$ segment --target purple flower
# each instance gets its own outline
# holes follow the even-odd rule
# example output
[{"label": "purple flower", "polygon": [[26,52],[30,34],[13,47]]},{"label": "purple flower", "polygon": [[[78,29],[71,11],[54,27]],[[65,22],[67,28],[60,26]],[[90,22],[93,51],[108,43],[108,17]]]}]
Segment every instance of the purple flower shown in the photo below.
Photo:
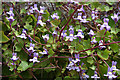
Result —
[{"label": "purple flower", "polygon": [[22,33],[26,34],[26,30],[28,29],[23,29]]},{"label": "purple flower", "polygon": [[116,78],[118,77],[116,76],[112,73],[112,68],[108,67],[108,70],[107,75],[105,73],[104,76],[109,76],[108,77],[109,79]]},{"label": "purple flower", "polygon": [[25,39],[27,39],[26,35],[24,34],[26,34],[26,30],[24,29],[23,28],[22,34],[17,36],[18,37]]},{"label": "purple flower", "polygon": [[57,33],[56,29],[52,34],[52,35],[54,38],[58,36]]},{"label": "purple flower", "polygon": [[67,41],[69,39],[70,41],[74,41],[72,40],[77,38],[73,35],[74,31],[70,31],[70,35],[68,36],[66,36]]},{"label": "purple flower", "polygon": [[34,4],[34,6],[33,10],[38,11],[39,11],[37,7],[37,4]]},{"label": "purple flower", "polygon": [[86,16],[83,16],[83,19],[79,22],[81,22],[85,23],[90,22],[86,20]]},{"label": "purple flower", "polygon": [[30,63],[32,60],[34,64],[36,62],[41,62],[37,60],[38,54],[39,53],[34,53],[34,55],[33,59],[29,59]]},{"label": "purple flower", "polygon": [[53,13],[55,14],[51,15],[52,19],[59,19],[59,15],[58,17],[57,13]]},{"label": "purple flower", "polygon": [[82,77],[81,78],[85,79],[89,78],[89,74],[88,76],[85,72],[85,70],[82,70]]},{"label": "purple flower", "polygon": [[77,63],[81,62],[80,61],[79,56],[79,54],[75,54],[75,56],[76,60],[72,60],[72,62]]},{"label": "purple flower", "polygon": [[61,35],[63,38],[66,37],[67,33],[66,34],[67,30],[63,30],[61,34]]},{"label": "purple flower", "polygon": [[119,18],[118,14],[114,13],[114,14],[115,15],[110,17],[115,21],[116,24],[117,22],[118,21],[120,17]]},{"label": "purple flower", "polygon": [[45,34],[47,35],[42,36],[45,42],[47,42],[49,39],[49,34]]},{"label": "purple flower", "polygon": [[40,6],[40,10],[39,13],[43,14],[45,9],[45,7]]},{"label": "purple flower", "polygon": [[81,29],[79,29],[78,32],[78,34],[74,36],[77,37],[80,39],[85,37],[84,36],[83,33]]},{"label": "purple flower", "polygon": [[66,68],[70,70],[69,71],[73,69],[74,71],[76,69],[75,66],[74,62],[72,62],[72,58],[69,58],[69,60],[70,62]]},{"label": "purple flower", "polygon": [[12,55],[14,56],[10,59],[13,61],[15,61],[19,58],[17,58],[17,53],[13,53]]},{"label": "purple flower", "polygon": [[91,44],[94,44],[98,42],[95,40],[97,38],[93,37],[95,38],[91,38]]},{"label": "purple flower", "polygon": [[70,33],[72,31],[74,31],[74,29],[72,25],[69,26],[69,29]]},{"label": "purple flower", "polygon": [[77,9],[77,11],[81,11],[85,13],[85,11],[83,7],[83,4],[80,9]]},{"label": "purple flower", "polygon": [[95,35],[92,29],[91,29],[89,33],[87,33],[91,36],[89,37],[93,37]]},{"label": "purple flower", "polygon": [[100,46],[103,45],[103,40],[101,40],[99,41],[99,45],[100,47],[98,48],[103,49],[101,48],[106,48],[106,46]]},{"label": "purple flower", "polygon": [[82,13],[78,13],[78,17],[74,19],[81,20],[82,20]]},{"label": "purple flower", "polygon": [[15,20],[13,17],[13,15],[10,15],[10,17],[6,17],[7,20],[9,20],[10,24]]},{"label": "purple flower", "polygon": [[41,54],[48,54],[47,48],[46,50],[45,47],[43,52],[38,52]]},{"label": "purple flower", "polygon": [[92,16],[91,14],[92,18],[93,19],[94,19],[98,17],[97,15],[97,11],[92,11]]},{"label": "purple flower", "polygon": [[39,16],[38,18],[37,25],[39,25],[43,26],[47,23],[42,22],[41,18],[42,20],[42,16]]},{"label": "purple flower", "polygon": [[118,71],[118,69],[116,67],[117,62],[116,61],[112,61],[112,68],[111,66],[112,70],[114,70]]},{"label": "purple flower", "polygon": [[27,13],[29,16],[32,12],[33,13],[34,8],[33,7],[32,5]]},{"label": "purple flower", "polygon": [[94,72],[94,76],[91,76],[91,78],[98,79],[96,78],[101,78],[97,76],[97,72],[95,70]]},{"label": "purple flower", "polygon": [[10,16],[14,16],[13,9],[14,8],[10,8],[10,11],[5,13],[9,14]]},{"label": "purple flower", "polygon": [[104,30],[102,29],[104,28],[109,31],[111,27],[108,25],[109,19],[108,18],[104,18],[103,20],[104,22],[102,26],[101,24],[100,30]]},{"label": "purple flower", "polygon": [[32,53],[37,50],[34,50],[34,48],[35,44],[30,43],[30,45],[29,49],[26,48],[30,54],[31,56],[31,52]]}]

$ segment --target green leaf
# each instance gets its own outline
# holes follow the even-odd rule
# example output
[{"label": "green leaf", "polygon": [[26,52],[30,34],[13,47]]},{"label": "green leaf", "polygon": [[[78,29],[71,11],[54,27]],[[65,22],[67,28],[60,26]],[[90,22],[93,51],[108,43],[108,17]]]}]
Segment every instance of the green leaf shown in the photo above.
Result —
[{"label": "green leaf", "polygon": [[54,37],[50,36],[48,41],[47,42],[49,43],[53,43],[53,38]]},{"label": "green leaf", "polygon": [[105,60],[107,60],[109,56],[110,53],[111,55],[111,52],[106,49],[107,50],[101,51],[103,50],[99,50],[97,53],[99,57]]},{"label": "green leaf", "polygon": [[5,50],[8,48],[9,44],[6,44],[2,46],[2,49]]},{"label": "green leaf", "polygon": [[49,56],[48,54],[48,58],[52,57],[53,55],[54,54],[50,54]]},{"label": "green leaf", "polygon": [[63,4],[59,2],[57,2],[56,5],[56,7],[61,7]]},{"label": "green leaf", "polygon": [[91,9],[93,10],[98,7],[99,7],[100,3],[98,2],[95,2],[91,3]]},{"label": "green leaf", "polygon": [[9,55],[7,56],[12,57],[12,51],[9,49],[8,49],[4,51],[3,55]]},{"label": "green leaf", "polygon": [[117,28],[115,31],[115,28],[111,28],[111,33],[116,34],[119,32],[120,32],[120,29]]},{"label": "green leaf", "polygon": [[0,15],[2,15],[3,9],[0,9]]},{"label": "green leaf", "polygon": [[33,20],[30,15],[27,19],[27,23],[31,23]]},{"label": "green leaf", "polygon": [[100,6],[96,8],[100,11],[105,11],[105,5],[100,5]]},{"label": "green leaf", "polygon": [[47,21],[50,15],[50,14],[47,10],[43,11],[46,13],[41,16],[45,17],[43,19],[43,21]]},{"label": "green leaf", "polygon": [[110,1],[106,2],[110,5],[112,5],[116,2],[108,2]]},{"label": "green leaf", "polygon": [[90,55],[95,51],[93,50],[94,51],[89,50],[85,52],[88,54],[86,55]]},{"label": "green leaf", "polygon": [[58,44],[52,44],[53,49],[56,49],[57,45]]},{"label": "green leaf", "polygon": [[32,25],[29,25],[29,23],[25,23],[27,24],[24,26],[25,29],[32,30]]},{"label": "green leaf", "polygon": [[14,20],[11,25],[11,26],[15,26],[17,24],[17,20]]},{"label": "green leaf", "polygon": [[51,48],[48,52],[50,54],[54,54],[54,52]]},{"label": "green leaf", "polygon": [[113,7],[108,8],[110,7],[109,6],[105,6],[105,10],[106,12],[113,9]]},{"label": "green leaf", "polygon": [[102,76],[107,73],[107,66],[99,65],[99,70],[102,74],[100,75]]},{"label": "green leaf", "polygon": [[83,42],[80,42],[83,44],[84,48],[84,49],[88,49],[91,48],[90,44],[90,40],[83,40]]},{"label": "green leaf", "polygon": [[104,35],[106,30],[104,28],[103,30],[97,31],[96,36],[97,37],[104,37]]},{"label": "green leaf", "polygon": [[[21,38],[18,38],[18,42],[17,41],[15,46],[15,51],[21,51],[22,47],[24,46],[24,43],[23,40]],[[19,42],[19,43],[18,43]]]},{"label": "green leaf", "polygon": [[95,20],[96,23],[102,23],[102,20],[100,19]]},{"label": "green leaf", "polygon": [[54,80],[62,80],[62,77],[58,77]]},{"label": "green leaf", "polygon": [[14,67],[12,66],[11,65],[9,70],[12,71],[14,70]]},{"label": "green leaf", "polygon": [[45,46],[50,47],[52,46],[49,44]]},{"label": "green leaf", "polygon": [[25,10],[25,9],[21,9],[20,14],[28,12]]},{"label": "green leaf", "polygon": [[94,61],[92,57],[88,57],[87,60],[88,63],[93,64]]},{"label": "green leaf", "polygon": [[66,76],[65,75],[64,80],[71,80],[70,77],[71,76]]},{"label": "green leaf", "polygon": [[69,14],[71,15],[74,11],[74,9],[70,9],[68,13]]},{"label": "green leaf", "polygon": [[116,44],[110,44],[110,46],[114,53],[115,52],[119,52],[119,46]]},{"label": "green leaf", "polygon": [[94,70],[96,69],[96,65],[95,67],[94,65],[90,67],[93,71]]},{"label": "green leaf", "polygon": [[5,35],[3,31],[0,31],[1,38],[0,39],[0,43],[5,43],[9,41],[10,39]]},{"label": "green leaf", "polygon": [[86,19],[88,21],[92,21],[92,17],[91,16]]},{"label": "green leaf", "polygon": [[48,52],[49,55],[48,56],[49,59],[52,55],[53,57],[54,52],[51,48]]},{"label": "green leaf", "polygon": [[32,26],[36,27],[34,26],[37,24],[37,20],[33,14],[30,14],[32,15],[28,15],[32,17],[33,21],[32,22]]},{"label": "green leaf", "polygon": [[53,25],[51,26],[58,27],[58,25],[59,25],[61,21],[56,19],[54,21],[53,19],[50,23]]},{"label": "green leaf", "polygon": [[76,44],[75,48],[76,52],[78,52],[82,50],[83,50],[83,45],[77,44]]},{"label": "green leaf", "polygon": [[18,70],[24,71],[29,68],[28,62],[24,61],[22,61],[17,69]]},{"label": "green leaf", "polygon": [[118,75],[120,75],[120,70],[117,71]]},{"label": "green leaf", "polygon": [[35,39],[39,44],[40,42],[40,38],[36,36],[35,35]]}]

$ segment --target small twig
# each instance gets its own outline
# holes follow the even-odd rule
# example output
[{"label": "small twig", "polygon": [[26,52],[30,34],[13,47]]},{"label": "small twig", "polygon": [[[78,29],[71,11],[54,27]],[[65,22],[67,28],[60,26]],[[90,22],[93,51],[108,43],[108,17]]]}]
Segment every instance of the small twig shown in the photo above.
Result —
[{"label": "small twig", "polygon": [[104,63],[109,67],[109,65],[101,58]]},{"label": "small twig", "polygon": [[33,70],[36,69],[47,69],[58,68],[56,67],[46,67],[44,68],[33,68]]}]

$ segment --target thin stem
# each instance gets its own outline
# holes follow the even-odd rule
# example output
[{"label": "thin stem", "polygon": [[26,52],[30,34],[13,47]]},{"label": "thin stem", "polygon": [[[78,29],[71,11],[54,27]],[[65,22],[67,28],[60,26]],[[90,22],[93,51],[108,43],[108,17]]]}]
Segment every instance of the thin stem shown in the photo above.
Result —
[{"label": "thin stem", "polygon": [[62,28],[60,32],[60,35],[58,41],[60,40],[61,34],[65,27],[67,26],[71,19],[74,14],[80,6],[80,4],[71,15],[68,21],[67,22]]}]

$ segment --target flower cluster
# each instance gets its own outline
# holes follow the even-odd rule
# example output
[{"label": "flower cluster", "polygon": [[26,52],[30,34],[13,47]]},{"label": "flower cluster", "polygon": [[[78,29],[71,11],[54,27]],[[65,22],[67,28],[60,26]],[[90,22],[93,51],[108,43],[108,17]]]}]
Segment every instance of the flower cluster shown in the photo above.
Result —
[{"label": "flower cluster", "polygon": [[112,61],[112,67],[110,67],[112,68],[108,67],[108,71],[106,75],[105,73],[104,76],[108,76],[109,79],[116,78],[118,77],[116,75],[115,77],[115,72],[113,71],[118,71],[118,69],[116,67],[117,62],[116,61]]},{"label": "flower cluster", "polygon": [[55,14],[51,15],[52,19],[59,19],[59,17],[57,13],[53,13]]},{"label": "flower cluster", "polygon": [[33,59],[30,59],[28,60],[33,62],[33,63],[37,62],[41,62],[37,60],[38,54],[39,53],[34,53],[34,55]]},{"label": "flower cluster", "polygon": [[12,9],[11,7],[9,12],[6,12],[7,15],[8,13],[10,17],[6,17],[6,19],[8,19],[10,23],[11,26],[11,23],[16,19],[12,18],[14,17],[13,8]]},{"label": "flower cluster", "polygon": [[[7,25],[6,28],[10,28],[10,32],[5,32],[9,29],[2,30],[6,33],[1,35],[6,38],[6,43],[7,41],[7,35],[9,40],[13,38],[17,40],[12,41],[13,44],[23,43],[19,45],[15,45],[15,51],[18,51],[18,53],[21,53],[23,48],[23,51],[29,55],[29,59],[26,58],[26,62],[25,63],[26,65],[24,69],[28,70],[28,68],[32,68],[29,70],[39,69],[60,68],[59,66],[62,61],[58,62],[59,58],[69,58],[69,63],[66,68],[63,64],[63,71],[65,68],[65,73],[63,72],[65,75],[67,71],[73,72],[71,71],[73,70],[78,73],[77,78],[79,73],[79,78],[82,80],[86,80],[89,78],[94,78],[95,80],[99,79],[101,75],[102,75],[106,76],[110,79],[117,78],[118,74],[115,73],[120,70],[116,68],[117,61],[112,61],[112,66],[107,65],[107,64],[105,60],[115,59],[110,57],[110,55],[114,56],[113,52],[114,53],[117,53],[115,56],[118,55],[119,43],[120,43],[118,40],[119,36],[118,32],[120,32],[119,29],[115,32],[114,29],[111,24],[111,18],[114,23],[115,27],[119,25],[120,14],[120,10],[119,8],[119,13],[115,14],[118,10],[113,14],[109,14],[113,16],[103,16],[104,14],[100,12],[102,11],[99,6],[99,8],[92,9],[91,7],[97,7],[88,3],[86,3],[90,5],[85,5],[73,0],[68,0],[70,1],[68,4],[66,3],[63,4],[59,3],[56,8],[53,8],[54,11],[55,12],[50,12],[52,11],[51,7],[47,7],[39,6],[39,8],[35,1],[35,3],[27,3],[25,4],[30,6],[25,8],[27,12],[24,12],[24,14],[20,12],[21,22],[19,23],[17,17],[14,17],[14,15],[19,15],[15,12],[16,14],[13,13],[14,6],[15,2],[12,7],[9,11],[9,12],[4,11],[5,15],[10,17],[5,17],[5,20],[7,19],[8,21],[3,21],[5,22],[3,23]],[[14,63],[9,63],[20,68],[16,68],[18,73],[20,69],[22,73],[22,67],[20,66],[24,64],[18,64],[24,60],[24,59],[17,57],[17,53],[13,53],[12,54],[12,58],[9,59]],[[102,59],[104,62],[108,67],[108,68],[107,75],[106,73],[105,75],[103,71],[102,74],[98,73],[102,66]],[[47,64],[46,63],[42,65],[34,67],[34,66],[30,64],[33,64],[46,61],[49,60]],[[7,46],[5,45],[2,50],[4,51],[3,56],[3,57],[7,55],[5,50],[6,50],[12,47],[11,46]],[[89,73],[93,71],[90,71],[93,70],[94,71],[94,75],[90,76]],[[22,30],[22,33],[18,35],[18,29]],[[27,23],[31,26],[24,26],[24,23]],[[68,53],[75,54],[71,57],[70,58],[70,54],[66,54]],[[66,10],[65,14],[63,13],[61,9]],[[54,7],[56,3],[52,4],[54,5],[50,4],[52,7]],[[60,12],[56,10],[55,9],[59,8],[60,8]],[[44,60],[44,58],[47,58],[46,55],[48,56],[48,59]],[[5,23],[9,21],[10,25],[7,24],[7,23]],[[70,13],[72,12],[72,14],[70,15],[66,15]],[[49,70],[46,72],[48,72],[52,71],[54,70]],[[48,68],[43,68],[43,66],[47,67]],[[115,48],[114,50],[114,46],[118,46]],[[88,66],[85,69],[84,66]],[[63,15],[61,18],[60,14]],[[29,40],[31,41],[27,43],[26,41],[30,41]],[[49,5],[45,3],[44,5]],[[70,11],[69,12],[70,9],[74,9]],[[13,33],[15,35],[10,35]],[[81,62],[83,61],[81,60],[87,60],[85,61]],[[41,68],[36,68],[36,67],[40,67]],[[15,26],[11,26],[11,24],[13,25]],[[105,31],[105,33],[101,33]],[[102,53],[106,52],[106,54]],[[16,61],[19,59],[20,61]],[[103,21],[102,23],[101,18]],[[1,42],[4,43],[4,41]],[[92,69],[88,70],[90,68]],[[40,5],[42,4],[41,2]],[[44,9],[49,9],[47,10]],[[100,14],[99,16],[97,15]],[[24,20],[27,19],[26,21]],[[25,29],[22,28],[24,27]],[[116,40],[113,39],[118,39]],[[114,45],[111,44],[116,44]],[[93,60],[91,61],[88,60]],[[14,48],[13,51],[14,52]]]},{"label": "flower cluster", "polygon": [[23,29],[22,34],[17,36],[18,37],[25,39],[27,39],[26,34],[25,36],[26,32],[26,29]]},{"label": "flower cluster", "polygon": [[119,17],[117,12],[117,14],[115,13],[113,14],[115,15],[110,17],[115,21],[115,25],[120,18],[120,15]]},{"label": "flower cluster", "polygon": [[103,30],[104,28],[108,31],[109,31],[111,27],[108,25],[109,19],[108,18],[104,18],[103,20],[104,22],[102,26],[101,24],[100,30]]},{"label": "flower cluster", "polygon": [[44,14],[45,7],[41,6],[40,5],[40,10],[38,9],[37,4],[34,4],[34,8],[33,6],[30,6],[30,8],[27,13],[29,15],[34,13],[34,11],[39,13],[40,14]]},{"label": "flower cluster", "polygon": [[78,73],[80,71],[80,67],[76,65],[79,65],[80,59],[79,58],[79,54],[75,54],[75,60],[71,58],[69,58],[69,60],[70,62],[66,68],[70,70],[75,70],[75,68]]},{"label": "flower cluster", "polygon": [[39,25],[43,26],[47,23],[42,22],[41,18],[42,20],[42,16],[39,16],[38,18],[37,25]]},{"label": "flower cluster", "polygon": [[98,13],[98,11],[92,11],[92,12],[91,16],[93,20],[99,17],[97,15]]},{"label": "flower cluster", "polygon": [[14,56],[10,59],[14,62],[10,64],[15,65],[14,61],[15,63],[16,59],[17,61],[19,57],[17,57],[17,53],[15,53],[11,54]]},{"label": "flower cluster", "polygon": [[[86,14],[84,9],[83,6],[83,4],[80,9],[77,9],[78,13],[78,17],[76,18],[74,19],[76,19],[83,23],[87,23],[88,21],[86,19],[87,16],[86,15],[82,16],[84,12],[84,14]],[[82,14],[82,12],[83,12],[83,13]]]}]

